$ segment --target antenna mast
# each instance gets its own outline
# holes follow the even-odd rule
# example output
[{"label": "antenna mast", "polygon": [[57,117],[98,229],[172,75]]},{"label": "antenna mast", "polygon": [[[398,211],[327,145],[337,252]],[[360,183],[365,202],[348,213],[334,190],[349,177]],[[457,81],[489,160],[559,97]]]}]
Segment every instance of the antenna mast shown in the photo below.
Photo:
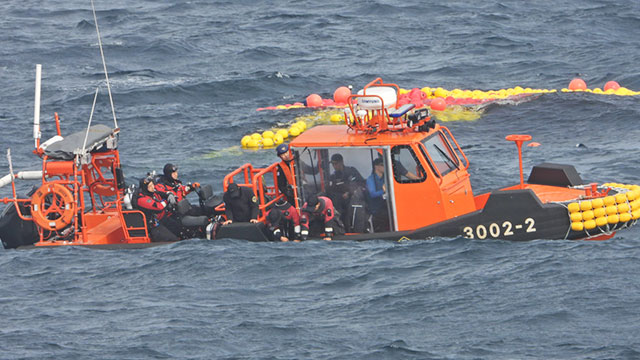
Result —
[{"label": "antenna mast", "polygon": [[113,99],[111,91],[110,83],[104,55],[103,48],[96,15],[96,12],[93,0],[91,0],[91,3],[94,20],[95,25],[97,34],[99,47],[102,61],[103,65],[104,71],[110,103],[112,111],[114,123],[114,127],[118,129],[118,127]]},{"label": "antenna mast", "polygon": [[41,71],[42,65],[37,63],[36,68],[35,95],[34,104],[34,112],[33,135],[36,150],[38,148],[41,136],[40,127],[40,111],[41,89]]}]

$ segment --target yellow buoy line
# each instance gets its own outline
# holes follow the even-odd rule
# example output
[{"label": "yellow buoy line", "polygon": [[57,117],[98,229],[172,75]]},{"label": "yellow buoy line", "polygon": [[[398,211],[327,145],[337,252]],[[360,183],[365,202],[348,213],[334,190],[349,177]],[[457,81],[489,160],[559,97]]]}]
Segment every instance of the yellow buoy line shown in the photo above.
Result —
[{"label": "yellow buoy line", "polygon": [[590,237],[589,231],[598,228],[606,233],[610,233],[635,224],[640,216],[640,186],[615,183],[604,183],[601,187],[616,190],[617,194],[598,198],[571,202],[566,205],[571,222],[571,230],[579,232],[584,231]]},{"label": "yellow buoy line", "polygon": [[241,144],[243,148],[252,149],[267,148],[271,148],[298,136],[311,127],[317,124],[323,123],[323,124],[344,122],[344,117],[342,110],[333,110],[329,111],[317,111],[312,114],[298,116],[290,124],[285,127],[277,127],[259,132],[254,132],[244,136],[241,140]]},{"label": "yellow buoy line", "polygon": [[[427,106],[434,99],[440,98],[446,100],[447,106],[444,111],[433,111],[432,115],[439,121],[473,121],[481,117],[487,105],[492,104],[509,104],[532,100],[545,93],[558,93],[557,89],[536,89],[528,87],[514,86],[516,87],[496,90],[465,90],[457,88],[450,90],[440,87],[428,87],[409,89],[399,88],[399,99],[415,103],[417,107]],[[309,115],[299,116],[291,123],[285,127],[278,127],[245,135],[241,140],[242,147],[250,149],[271,148],[299,135],[317,123],[344,123],[344,114],[343,109],[346,105],[335,103],[328,105]],[[563,88],[559,91],[564,93],[575,92],[582,92],[606,95],[629,96],[640,95],[640,92],[621,87],[603,89],[599,88],[589,89],[585,85],[579,88],[570,84],[569,88]],[[277,109],[308,108],[301,103],[269,107],[263,109]]]}]

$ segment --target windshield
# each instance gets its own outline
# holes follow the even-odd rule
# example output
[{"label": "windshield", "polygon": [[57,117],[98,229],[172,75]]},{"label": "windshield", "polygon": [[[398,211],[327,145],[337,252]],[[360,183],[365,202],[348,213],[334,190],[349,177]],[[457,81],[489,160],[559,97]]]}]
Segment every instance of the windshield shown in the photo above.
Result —
[{"label": "windshield", "polygon": [[440,133],[437,133],[432,136],[424,140],[423,144],[430,158],[433,162],[432,166],[435,166],[442,176],[454,170],[458,168],[459,162],[458,158],[453,152],[447,142],[445,141]]}]

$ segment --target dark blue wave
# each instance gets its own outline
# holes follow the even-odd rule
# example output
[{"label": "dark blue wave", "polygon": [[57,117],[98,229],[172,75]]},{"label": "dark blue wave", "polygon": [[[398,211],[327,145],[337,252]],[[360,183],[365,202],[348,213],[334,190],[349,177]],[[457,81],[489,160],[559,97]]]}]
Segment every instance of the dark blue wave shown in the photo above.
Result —
[{"label": "dark blue wave", "polygon": [[[640,249],[639,229],[632,228],[605,242],[535,241],[523,243],[442,239],[396,243],[381,241],[260,244],[234,240],[194,240],[145,250],[105,251],[71,248],[0,252],[0,359],[74,358],[162,358],[385,359],[638,358],[640,349],[636,310]],[[628,1],[599,2],[521,3],[390,1],[318,2],[303,0],[276,2],[232,1],[153,2],[95,1],[121,134],[119,147],[128,181],[171,162],[179,164],[184,180],[211,183],[218,192],[225,173],[246,162],[263,165],[275,161],[273,150],[239,150],[241,136],[285,124],[311,110],[254,111],[261,107],[302,101],[313,92],[329,98],[337,87],[351,84],[357,89],[379,76],[404,88],[435,87],[490,90],[517,86],[561,90],[575,77],[582,77],[592,89],[613,80],[632,90],[640,90],[638,67],[640,6]],[[85,129],[96,87],[101,87],[93,122],[112,124],[93,19],[88,1],[19,2],[11,0],[0,3],[0,100],[0,152],[11,148],[14,170],[38,169],[41,165],[32,154],[33,80],[35,63],[43,63],[42,123],[44,139],[54,135],[53,112],[61,114],[63,134]],[[521,102],[489,106],[479,120],[446,123],[468,156],[475,194],[518,182],[517,150],[504,136],[515,133],[528,133],[542,146],[524,149],[524,168],[543,162],[572,163],[586,181],[638,184],[639,98],[558,92]],[[7,156],[0,156],[0,177],[8,173]],[[31,184],[18,183],[18,192],[26,192]],[[12,195],[7,187],[0,189],[0,197]]]}]

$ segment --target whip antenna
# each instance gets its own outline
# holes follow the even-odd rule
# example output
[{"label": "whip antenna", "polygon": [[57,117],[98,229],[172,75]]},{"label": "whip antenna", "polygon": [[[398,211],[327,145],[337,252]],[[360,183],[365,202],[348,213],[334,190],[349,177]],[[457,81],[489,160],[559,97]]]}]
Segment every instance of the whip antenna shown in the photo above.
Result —
[{"label": "whip antenna", "polygon": [[97,20],[95,8],[93,0],[91,0],[91,3],[94,20],[95,25],[97,34],[99,47],[102,61],[103,65],[104,71],[107,87],[109,97],[112,111],[114,123],[114,128],[118,128],[113,100],[111,90],[109,78],[104,55],[102,43]]},{"label": "whip antenna", "polygon": [[36,68],[35,95],[34,98],[34,113],[33,132],[33,136],[35,144],[36,150],[40,144],[41,133],[40,130],[40,112],[41,90],[41,73],[42,65],[37,63]]},{"label": "whip antenna", "polygon": [[92,107],[89,120],[88,125],[83,144],[83,146],[81,154],[84,155],[88,138],[89,133],[94,112],[96,102],[99,91],[99,87],[97,87],[96,90]]}]

